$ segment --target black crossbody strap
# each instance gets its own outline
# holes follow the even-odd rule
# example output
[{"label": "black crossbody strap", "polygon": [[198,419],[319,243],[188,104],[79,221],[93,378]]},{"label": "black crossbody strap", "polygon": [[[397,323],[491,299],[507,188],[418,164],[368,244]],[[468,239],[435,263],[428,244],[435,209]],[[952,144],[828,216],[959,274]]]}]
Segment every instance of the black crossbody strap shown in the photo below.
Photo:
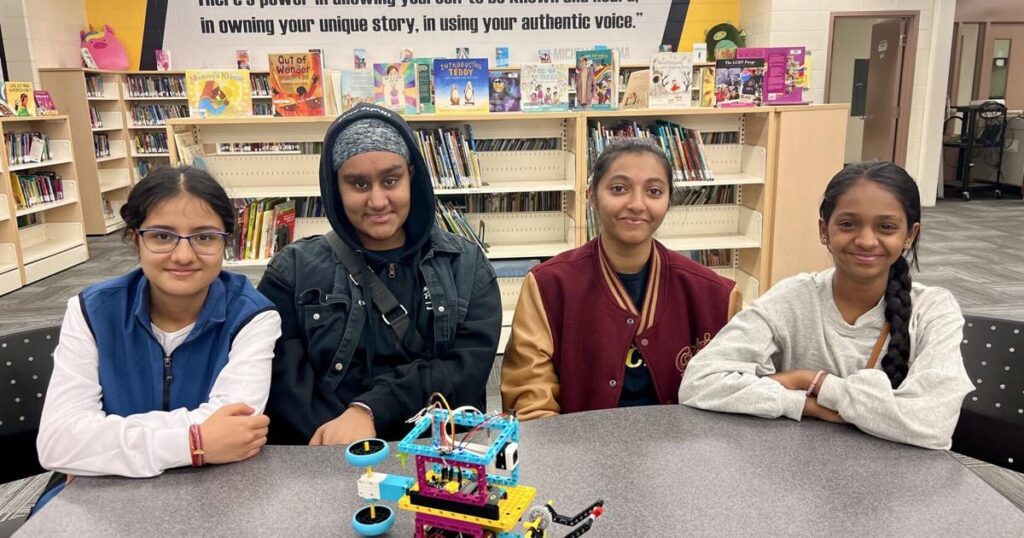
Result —
[{"label": "black crossbody strap", "polygon": [[336,257],[346,268],[357,285],[364,288],[376,307],[382,314],[383,321],[392,328],[400,343],[404,343],[406,334],[408,334],[411,351],[418,353],[424,351],[424,343],[420,334],[412,325],[407,309],[397,300],[380,279],[373,271],[363,271],[364,265],[354,251],[332,230],[328,232],[325,236]]}]

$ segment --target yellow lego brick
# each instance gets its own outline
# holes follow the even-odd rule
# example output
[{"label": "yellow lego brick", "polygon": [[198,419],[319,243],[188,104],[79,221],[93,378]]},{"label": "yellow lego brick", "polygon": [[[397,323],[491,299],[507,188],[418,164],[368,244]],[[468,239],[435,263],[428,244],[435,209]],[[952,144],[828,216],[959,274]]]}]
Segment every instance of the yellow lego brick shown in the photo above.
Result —
[{"label": "yellow lego brick", "polygon": [[[513,530],[536,496],[536,488],[521,485],[513,487],[501,487],[507,494],[507,498],[498,503],[500,517],[496,521],[449,511],[419,506],[411,504],[409,496],[405,495],[400,499],[398,504],[401,509],[431,515],[448,519],[476,524],[484,527],[506,531]],[[420,487],[416,485],[411,489],[416,492]]]}]

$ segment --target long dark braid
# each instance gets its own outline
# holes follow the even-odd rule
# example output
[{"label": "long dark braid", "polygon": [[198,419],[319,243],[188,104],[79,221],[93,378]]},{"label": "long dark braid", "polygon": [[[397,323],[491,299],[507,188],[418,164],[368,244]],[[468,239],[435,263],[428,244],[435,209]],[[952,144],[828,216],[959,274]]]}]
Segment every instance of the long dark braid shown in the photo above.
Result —
[{"label": "long dark braid", "polygon": [[[885,292],[885,318],[890,328],[890,340],[880,365],[889,378],[893,388],[898,388],[906,376],[909,369],[910,346],[909,323],[912,311],[910,266],[917,268],[917,247],[921,233],[917,233],[911,245],[891,266]],[[920,223],[921,213],[920,195],[915,181],[904,169],[890,162],[878,161],[867,161],[849,165],[834,176],[827,187],[818,213],[824,222],[828,223],[840,197],[858,181],[866,180],[875,182],[892,192],[899,200],[905,212],[908,230]]]}]

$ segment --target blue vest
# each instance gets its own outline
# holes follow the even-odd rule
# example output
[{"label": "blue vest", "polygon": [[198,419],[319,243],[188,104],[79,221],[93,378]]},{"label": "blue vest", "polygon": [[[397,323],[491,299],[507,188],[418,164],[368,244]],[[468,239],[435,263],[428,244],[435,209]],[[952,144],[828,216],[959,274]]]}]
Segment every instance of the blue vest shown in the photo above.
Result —
[{"label": "blue vest", "polygon": [[88,287],[79,296],[82,310],[98,347],[98,376],[102,391],[103,410],[108,414],[125,416],[159,410],[194,409],[208,401],[210,392],[220,372],[227,362],[229,352],[236,334],[258,314],[274,308],[272,303],[255,289],[244,276],[223,271],[211,284],[204,304],[194,327],[184,342],[167,358],[152,331],[149,309],[149,281],[139,268],[126,275]]}]

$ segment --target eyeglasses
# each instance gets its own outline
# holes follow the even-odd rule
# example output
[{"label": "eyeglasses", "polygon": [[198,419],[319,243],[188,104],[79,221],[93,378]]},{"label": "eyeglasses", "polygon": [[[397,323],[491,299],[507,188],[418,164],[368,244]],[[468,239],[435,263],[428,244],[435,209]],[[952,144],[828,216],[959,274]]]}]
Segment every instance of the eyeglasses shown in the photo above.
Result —
[{"label": "eyeglasses", "polygon": [[196,254],[201,255],[218,255],[222,253],[225,247],[226,239],[230,234],[218,231],[206,231],[188,235],[182,235],[163,229],[139,229],[137,232],[141,238],[144,246],[151,252],[157,254],[165,254],[174,251],[177,247],[180,240],[184,239],[188,241]]}]

